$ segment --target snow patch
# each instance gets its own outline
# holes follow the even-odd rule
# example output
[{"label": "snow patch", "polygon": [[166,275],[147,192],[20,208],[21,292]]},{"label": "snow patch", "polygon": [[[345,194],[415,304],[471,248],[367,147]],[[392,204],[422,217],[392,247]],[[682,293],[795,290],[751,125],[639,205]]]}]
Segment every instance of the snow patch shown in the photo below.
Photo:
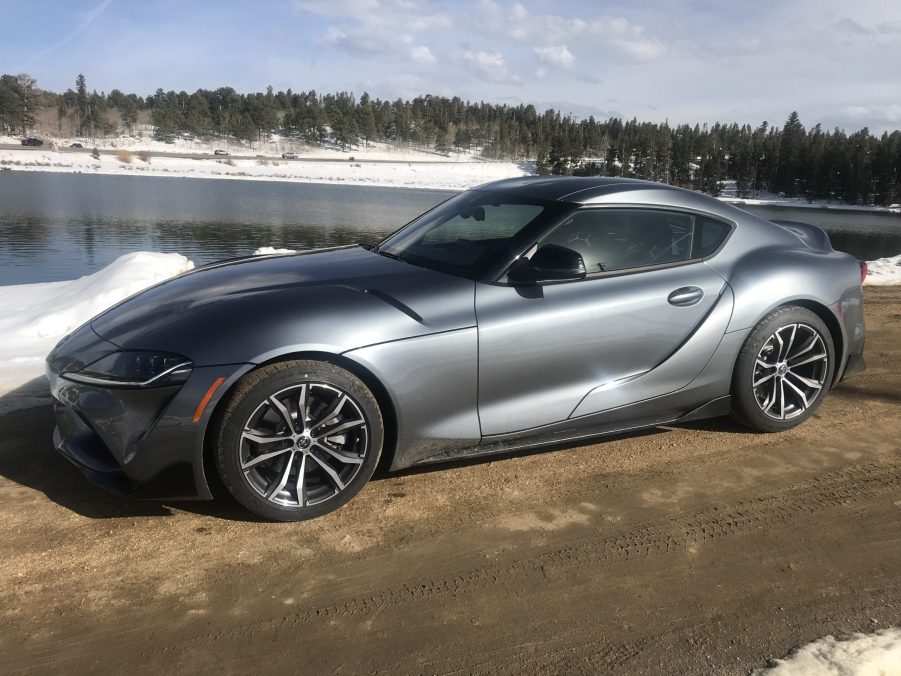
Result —
[{"label": "snow patch", "polygon": [[276,181],[462,190],[490,181],[534,174],[534,163],[471,161],[396,161],[397,155],[390,161],[343,161],[285,160],[274,158],[221,157],[217,158],[153,156],[150,162],[135,161],[123,164],[115,155],[101,154],[98,160],[83,152],[56,152],[46,147],[39,150],[0,149],[0,168],[16,171],[39,171],[112,175],[179,177]]},{"label": "snow patch", "polygon": [[866,285],[901,285],[901,254],[891,257],[882,258],[872,261],[868,261],[868,275],[864,283]]},{"label": "snow patch", "polygon": [[182,255],[145,252],[134,252],[120,257],[108,266],[93,274],[71,281],[4,286],[0,288],[0,335],[4,336],[0,350],[0,412],[31,405],[40,388],[46,390],[43,378],[45,357],[61,338],[106,309],[145,288],[192,269],[194,263]]},{"label": "snow patch", "polygon": [[828,636],[799,648],[784,660],[775,660],[775,666],[753,672],[757,676],[901,676],[901,628],[889,628],[870,635],[857,633],[847,640],[841,640]]},{"label": "snow patch", "polygon": [[271,246],[264,246],[266,247],[261,247],[253,251],[252,255],[255,256],[279,254],[292,254],[297,252],[293,249],[283,248],[279,248]]}]

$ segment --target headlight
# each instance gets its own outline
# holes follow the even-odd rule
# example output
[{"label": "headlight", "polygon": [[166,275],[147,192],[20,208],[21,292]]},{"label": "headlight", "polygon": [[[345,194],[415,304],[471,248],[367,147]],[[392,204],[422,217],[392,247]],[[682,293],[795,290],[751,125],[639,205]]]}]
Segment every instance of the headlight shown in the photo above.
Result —
[{"label": "headlight", "polygon": [[77,382],[118,387],[132,387],[137,388],[170,386],[183,384],[189,377],[193,366],[192,362],[185,357],[175,354],[150,351],[120,351],[108,355],[94,362],[77,372],[63,372],[63,377]]}]

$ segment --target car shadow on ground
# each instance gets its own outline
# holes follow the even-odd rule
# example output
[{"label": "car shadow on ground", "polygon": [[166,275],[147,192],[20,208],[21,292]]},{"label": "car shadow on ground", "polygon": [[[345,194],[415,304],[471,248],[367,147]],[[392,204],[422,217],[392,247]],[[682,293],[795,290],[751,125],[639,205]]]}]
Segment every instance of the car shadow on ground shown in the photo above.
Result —
[{"label": "car shadow on ground", "polygon": [[205,501],[175,501],[141,500],[110,493],[89,483],[78,469],[61,456],[53,447],[52,438],[54,423],[47,381],[42,376],[0,397],[0,475],[9,481],[39,491],[56,504],[82,516],[94,519],[173,516],[173,508],[211,517],[251,522],[258,520],[226,496],[213,502]]},{"label": "car shadow on ground", "polygon": [[[0,476],[14,483],[39,491],[55,503],[82,516],[94,519],[173,516],[173,509],[225,520],[245,522],[258,522],[262,520],[242,508],[225,490],[213,474],[210,479],[215,501],[173,501],[141,500],[112,494],[90,484],[77,469],[57,453],[52,444],[53,418],[49,393],[45,379],[37,378],[7,394],[0,396]],[[484,456],[462,458],[390,472],[382,464],[373,476],[373,481],[443,471],[543,453],[573,449],[590,444],[628,438],[668,433],[674,428],[747,434],[749,430],[726,417],[652,428],[613,435],[603,435],[566,442]],[[901,401],[901,393],[841,385],[833,396],[894,403]]]}]

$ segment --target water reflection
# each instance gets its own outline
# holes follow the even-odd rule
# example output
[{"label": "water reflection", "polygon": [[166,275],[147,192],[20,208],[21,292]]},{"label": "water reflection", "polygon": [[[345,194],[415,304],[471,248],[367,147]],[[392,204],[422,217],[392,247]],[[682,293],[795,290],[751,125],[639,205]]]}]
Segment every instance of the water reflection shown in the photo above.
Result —
[{"label": "water reflection", "polygon": [[[261,246],[307,248],[377,241],[420,213],[451,196],[452,192],[338,185],[18,172],[0,172],[0,285],[71,279],[96,271],[124,253],[136,250],[180,252],[200,264],[247,254]],[[806,221],[828,229],[835,247],[867,260],[901,252],[901,216],[871,212],[753,206],[744,208],[765,218]]]}]

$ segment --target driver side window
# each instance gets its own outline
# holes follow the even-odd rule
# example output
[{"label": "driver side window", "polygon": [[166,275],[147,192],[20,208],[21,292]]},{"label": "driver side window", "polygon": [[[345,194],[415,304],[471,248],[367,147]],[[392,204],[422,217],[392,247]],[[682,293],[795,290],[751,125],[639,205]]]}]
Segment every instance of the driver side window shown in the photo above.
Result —
[{"label": "driver side window", "polygon": [[694,230],[694,217],[684,213],[649,209],[587,208],[577,211],[542,238],[537,247],[554,244],[575,250],[582,255],[588,273],[606,272],[690,260]]}]

